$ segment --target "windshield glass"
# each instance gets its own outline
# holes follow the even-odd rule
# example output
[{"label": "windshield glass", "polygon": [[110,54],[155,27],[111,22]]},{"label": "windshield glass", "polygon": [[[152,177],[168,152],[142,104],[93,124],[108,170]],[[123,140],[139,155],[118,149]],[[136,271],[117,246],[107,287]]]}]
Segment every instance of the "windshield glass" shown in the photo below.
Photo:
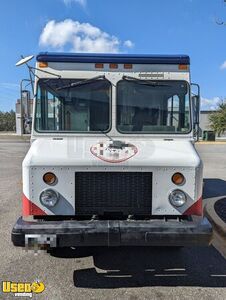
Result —
[{"label": "windshield glass", "polygon": [[135,132],[144,133],[185,133],[190,131],[190,115],[189,92],[188,84],[184,81],[154,81],[148,80],[148,81],[136,79],[134,80],[122,80],[118,82],[117,87],[117,129],[123,133],[131,133]]},{"label": "windshield glass", "polygon": [[[110,115],[111,93],[111,86],[110,82],[104,79],[91,81],[83,85],[72,86],[72,84],[76,83],[75,79],[39,79],[36,100],[35,123],[35,127],[37,131],[72,132],[88,132],[109,131],[110,127]],[[82,81],[78,78],[77,83]]]}]

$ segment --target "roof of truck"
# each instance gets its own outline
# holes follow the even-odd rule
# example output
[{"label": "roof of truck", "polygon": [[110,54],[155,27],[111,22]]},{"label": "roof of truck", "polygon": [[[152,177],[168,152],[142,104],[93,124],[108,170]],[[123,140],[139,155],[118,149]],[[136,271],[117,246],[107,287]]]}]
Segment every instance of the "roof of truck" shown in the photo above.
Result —
[{"label": "roof of truck", "polygon": [[42,52],[37,55],[36,59],[40,62],[68,62],[73,63],[71,62],[82,63],[117,63],[150,64],[190,64],[190,59],[188,55],[163,55],[141,54],[113,54],[91,53],[62,53],[46,52]]}]

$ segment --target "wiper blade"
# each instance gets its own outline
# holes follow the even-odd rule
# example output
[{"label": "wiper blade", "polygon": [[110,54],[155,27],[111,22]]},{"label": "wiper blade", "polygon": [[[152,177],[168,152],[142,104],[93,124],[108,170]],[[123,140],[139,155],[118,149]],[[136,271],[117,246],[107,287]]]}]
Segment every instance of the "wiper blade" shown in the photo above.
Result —
[{"label": "wiper blade", "polygon": [[89,79],[81,80],[76,82],[70,83],[72,84],[67,85],[57,88],[57,90],[61,90],[70,88],[78,86],[81,86],[97,80],[104,79],[106,79],[105,75],[99,75],[101,76],[97,76]]},{"label": "wiper blade", "polygon": [[[60,87],[59,87],[56,89],[57,91],[70,88],[84,85],[97,80],[102,80],[106,79],[105,75],[101,75],[88,79],[82,80],[75,82],[71,83],[71,84]],[[98,131],[99,131],[104,135],[111,141],[114,142],[113,138],[110,136],[104,131],[99,128],[98,127]]]},{"label": "wiper blade", "polygon": [[105,132],[102,130],[98,128],[98,130],[110,140],[110,141],[114,142],[113,138]]},{"label": "wiper blade", "polygon": [[154,87],[159,86],[170,87],[170,85],[159,83],[161,82],[150,80],[148,80],[137,78],[130,76],[124,76],[121,78],[128,81],[132,81],[137,82],[144,85],[149,85]]},{"label": "wiper blade", "polygon": [[[55,96],[57,96],[59,99],[61,96],[58,92],[57,88],[52,87],[50,83],[49,85],[48,81],[51,79],[49,78],[45,79],[42,80],[42,81],[44,84],[45,85],[49,88],[49,90],[53,92]],[[61,77],[58,77],[58,80],[61,80]],[[35,97],[37,94],[36,92]]]},{"label": "wiper blade", "polygon": [[119,140],[116,140],[112,138],[112,137],[102,130],[98,128],[98,130],[110,140],[111,144],[110,143],[109,148],[116,149],[122,149],[128,146],[129,145]]}]

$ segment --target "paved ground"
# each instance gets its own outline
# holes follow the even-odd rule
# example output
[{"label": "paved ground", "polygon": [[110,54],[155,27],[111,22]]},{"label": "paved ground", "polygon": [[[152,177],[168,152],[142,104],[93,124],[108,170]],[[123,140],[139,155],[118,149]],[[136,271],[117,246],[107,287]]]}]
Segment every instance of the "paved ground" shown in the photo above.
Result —
[{"label": "paved ground", "polygon": [[[226,262],[214,248],[184,248],[180,250],[155,248],[143,248],[107,249],[103,248],[98,251],[93,248],[91,255],[72,250],[66,253],[56,253],[52,256],[43,253],[36,256],[32,253],[28,253],[18,248],[14,248],[10,241],[10,232],[14,222],[20,213],[21,167],[22,160],[28,148],[29,144],[25,142],[5,139],[0,141],[0,234],[1,238],[0,247],[0,276],[1,280],[22,281],[33,281],[38,278],[45,283],[46,289],[42,295],[36,295],[33,299],[63,300],[72,299],[128,299],[132,300],[141,299],[201,299],[226,299]],[[205,163],[205,188],[204,195],[207,201],[226,194],[226,145],[198,145],[197,147]],[[8,296],[0,294],[0,299],[14,299],[14,295]]]}]

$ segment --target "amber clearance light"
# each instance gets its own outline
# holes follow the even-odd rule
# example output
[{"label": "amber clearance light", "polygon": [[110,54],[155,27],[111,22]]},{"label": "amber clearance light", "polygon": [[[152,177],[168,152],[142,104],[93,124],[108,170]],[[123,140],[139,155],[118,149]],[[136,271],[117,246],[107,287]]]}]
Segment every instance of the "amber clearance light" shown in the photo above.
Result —
[{"label": "amber clearance light", "polygon": [[183,64],[179,64],[178,67],[179,70],[188,70],[188,65]]},{"label": "amber clearance light", "polygon": [[185,179],[184,175],[178,172],[176,173],[172,176],[172,182],[177,185],[183,185],[185,183]]},{"label": "amber clearance light", "polygon": [[50,185],[54,185],[56,183],[57,179],[56,175],[54,173],[48,172],[49,173],[45,173],[43,176],[43,180],[46,184]]},{"label": "amber clearance light", "polygon": [[47,68],[48,66],[48,62],[39,62],[38,66],[40,67],[38,68]]}]

